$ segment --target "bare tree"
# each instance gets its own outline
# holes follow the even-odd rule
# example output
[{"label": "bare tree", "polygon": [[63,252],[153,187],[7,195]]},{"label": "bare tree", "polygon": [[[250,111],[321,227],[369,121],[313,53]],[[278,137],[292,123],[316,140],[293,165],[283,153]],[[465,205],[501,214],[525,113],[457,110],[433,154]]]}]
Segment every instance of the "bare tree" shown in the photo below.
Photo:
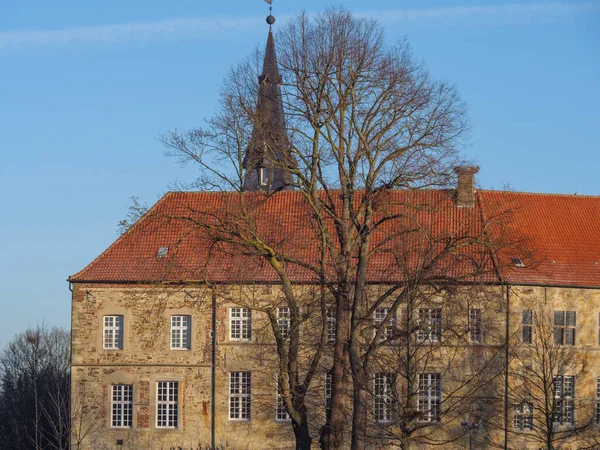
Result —
[{"label": "bare tree", "polygon": [[[593,428],[595,412],[591,400],[580,393],[588,368],[587,350],[578,345],[576,333],[576,315],[575,311],[554,310],[550,303],[536,295],[530,298],[526,296],[520,299],[523,307],[520,325],[511,340],[510,389],[510,399],[512,404],[513,422],[511,430],[524,440],[534,442],[550,450],[575,442],[582,448],[590,429],[593,435],[597,433]],[[519,298],[519,292],[512,294]]]},{"label": "bare tree", "polygon": [[68,448],[70,428],[70,396],[69,392],[70,364],[70,333],[60,328],[47,329],[43,326],[38,326],[16,336],[7,346],[0,357],[1,402],[3,423],[6,427],[3,433],[3,443],[9,448],[49,448],[64,449]]},{"label": "bare tree", "polygon": [[[198,164],[201,173],[194,186],[209,190],[228,190],[227,211],[188,211],[187,217],[169,217],[186,221],[209,237],[219,250],[264,261],[282,286],[283,300],[290,309],[291,336],[283,339],[271,306],[261,308],[269,317],[280,360],[279,373],[283,396],[296,432],[298,448],[308,448],[305,397],[322,358],[326,340],[327,306],[331,306],[337,327],[331,354],[332,393],[325,423],[319,439],[324,449],[347,448],[347,435],[352,432],[352,449],[365,449],[367,414],[370,408],[371,351],[365,351],[363,334],[367,328],[372,332],[371,312],[388,300],[397,305],[408,300],[423,278],[394,279],[388,293],[372,299],[369,293],[373,270],[381,262],[384,237],[390,226],[438,206],[424,198],[408,209],[413,199],[393,193],[447,186],[453,168],[458,162],[457,148],[468,129],[464,105],[451,85],[433,80],[423,67],[415,62],[405,41],[387,47],[382,29],[375,21],[354,17],[344,9],[329,9],[313,18],[303,14],[296,17],[278,35],[280,81],[285,117],[285,137],[274,135],[269,117],[261,114],[259,88],[256,82],[259,57],[241,64],[226,78],[218,111],[205,128],[182,133],[172,132],[162,137],[169,155]],[[258,168],[243,159],[257,129],[263,140],[261,167],[281,170],[290,175],[286,189],[294,189],[306,215],[301,242],[291,235],[285,240],[257,216],[270,199],[269,193],[243,193],[244,177]],[[297,333],[304,318],[294,312],[300,304],[296,296],[299,271],[320,288],[318,311],[320,318],[319,343],[308,360],[299,357],[302,344]],[[449,246],[435,249],[439,257],[430,259],[433,266],[463,246],[481,244],[476,235],[467,235],[458,227]],[[298,252],[296,246],[311,244],[311,252]],[[348,412],[352,414],[352,431],[345,425]],[[430,267],[421,267],[432,281]]]}]

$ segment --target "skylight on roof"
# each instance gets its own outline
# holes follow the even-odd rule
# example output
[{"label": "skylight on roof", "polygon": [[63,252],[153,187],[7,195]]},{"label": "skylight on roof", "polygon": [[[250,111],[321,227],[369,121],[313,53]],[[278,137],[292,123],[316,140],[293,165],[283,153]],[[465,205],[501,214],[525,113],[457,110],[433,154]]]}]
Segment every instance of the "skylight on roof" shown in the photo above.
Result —
[{"label": "skylight on roof", "polygon": [[157,252],[157,258],[164,258],[167,256],[169,247],[165,247],[160,247]]},{"label": "skylight on roof", "polygon": [[516,267],[520,268],[524,268],[525,266],[525,265],[520,258],[516,257],[512,257],[512,261],[515,266]]}]

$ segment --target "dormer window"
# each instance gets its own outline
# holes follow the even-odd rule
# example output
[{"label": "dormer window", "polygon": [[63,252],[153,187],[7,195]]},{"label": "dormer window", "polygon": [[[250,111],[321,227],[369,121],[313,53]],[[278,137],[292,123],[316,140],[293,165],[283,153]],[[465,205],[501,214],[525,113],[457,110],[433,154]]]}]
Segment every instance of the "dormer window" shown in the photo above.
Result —
[{"label": "dormer window", "polygon": [[525,266],[525,265],[521,259],[517,257],[512,257],[512,263],[513,263],[515,267],[520,268],[524,268]]},{"label": "dormer window", "polygon": [[166,247],[160,247],[157,252],[157,258],[161,259],[167,257],[168,251],[169,248],[165,246]]},{"label": "dormer window", "polygon": [[259,184],[262,186],[267,186],[269,183],[269,169],[267,168],[262,167],[258,169],[259,180]]}]

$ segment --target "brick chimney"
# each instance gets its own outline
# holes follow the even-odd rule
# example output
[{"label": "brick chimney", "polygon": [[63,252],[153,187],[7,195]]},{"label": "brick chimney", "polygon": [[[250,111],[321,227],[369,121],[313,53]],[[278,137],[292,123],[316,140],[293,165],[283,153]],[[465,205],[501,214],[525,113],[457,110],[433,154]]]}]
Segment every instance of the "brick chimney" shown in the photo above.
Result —
[{"label": "brick chimney", "polygon": [[479,170],[479,166],[459,166],[454,168],[458,178],[458,181],[456,197],[458,207],[474,207],[475,203],[475,183],[474,176]]}]

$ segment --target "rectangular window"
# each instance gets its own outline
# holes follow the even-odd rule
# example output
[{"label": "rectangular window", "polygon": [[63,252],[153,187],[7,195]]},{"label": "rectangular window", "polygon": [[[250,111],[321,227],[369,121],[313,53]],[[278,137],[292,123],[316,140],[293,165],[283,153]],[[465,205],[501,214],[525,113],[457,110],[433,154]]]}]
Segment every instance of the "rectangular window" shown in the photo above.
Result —
[{"label": "rectangular window", "polygon": [[229,419],[234,420],[250,420],[251,416],[251,372],[229,372]]},{"label": "rectangular window", "polygon": [[104,316],[103,325],[103,349],[114,349],[123,350],[123,316],[119,315],[111,315],[109,316]]},{"label": "rectangular window", "polygon": [[532,404],[525,402],[514,406],[514,413],[513,426],[516,431],[528,431],[533,429],[533,413]]},{"label": "rectangular window", "polygon": [[285,399],[281,393],[281,385],[278,381],[277,388],[276,411],[276,421],[290,421],[290,417],[287,410],[285,403]]},{"label": "rectangular window", "polygon": [[575,383],[575,376],[559,376],[554,378],[553,382],[554,392],[554,401],[553,420],[555,424],[574,424],[574,405]]},{"label": "rectangular window", "polygon": [[575,345],[576,315],[576,311],[554,311],[554,341],[555,345]]},{"label": "rectangular window", "polygon": [[337,321],[336,312],[333,307],[327,310],[327,343],[334,343],[336,338],[337,326]]},{"label": "rectangular window", "polygon": [[375,420],[379,422],[391,422],[395,403],[394,390],[395,377],[394,374],[388,373],[376,373],[374,379],[374,412]]},{"label": "rectangular window", "polygon": [[111,426],[114,428],[132,428],[133,397],[133,385],[112,385],[111,408]]},{"label": "rectangular window", "polygon": [[289,336],[291,319],[290,316],[290,310],[288,306],[278,307],[278,317],[277,321],[279,329],[283,339],[287,339]]},{"label": "rectangular window", "polygon": [[175,316],[171,316],[171,349],[190,350],[191,319],[191,316],[183,315],[179,315]]},{"label": "rectangular window", "polygon": [[469,331],[469,341],[473,343],[483,343],[482,317],[482,309],[475,309],[471,308],[469,311],[468,325]]},{"label": "rectangular window", "polygon": [[178,428],[178,382],[172,381],[162,381],[157,383],[157,428]]},{"label": "rectangular window", "polygon": [[418,316],[419,327],[418,334],[418,340],[422,342],[428,341],[429,342],[441,342],[442,326],[442,318],[441,309],[418,309]]},{"label": "rectangular window", "polygon": [[[383,331],[381,338],[383,340],[388,340],[392,339],[396,336],[397,332],[397,317],[394,313]],[[384,320],[390,311],[390,308],[376,308],[374,312],[374,335],[376,334],[381,324]]]},{"label": "rectangular window", "polygon": [[421,414],[420,419],[418,420],[425,422],[439,422],[440,418],[441,390],[440,379],[441,377],[439,373],[426,373],[418,375],[418,385],[419,389],[418,394],[418,410]]},{"label": "rectangular window", "polygon": [[259,182],[261,186],[265,186],[269,184],[269,169],[267,168],[262,167],[258,169],[259,173]]},{"label": "rectangular window", "polygon": [[324,396],[326,412],[330,409],[331,405],[332,390],[333,384],[333,374],[331,370],[325,374]]},{"label": "rectangular window", "polygon": [[533,324],[533,314],[531,309],[526,309],[528,310],[523,310],[522,315],[522,342],[528,344],[532,344]]},{"label": "rectangular window", "polygon": [[596,398],[595,419],[595,421],[596,425],[600,425],[600,377],[597,377]]},{"label": "rectangular window", "polygon": [[230,308],[230,340],[251,340],[251,310],[247,308],[237,307],[233,308]]}]

